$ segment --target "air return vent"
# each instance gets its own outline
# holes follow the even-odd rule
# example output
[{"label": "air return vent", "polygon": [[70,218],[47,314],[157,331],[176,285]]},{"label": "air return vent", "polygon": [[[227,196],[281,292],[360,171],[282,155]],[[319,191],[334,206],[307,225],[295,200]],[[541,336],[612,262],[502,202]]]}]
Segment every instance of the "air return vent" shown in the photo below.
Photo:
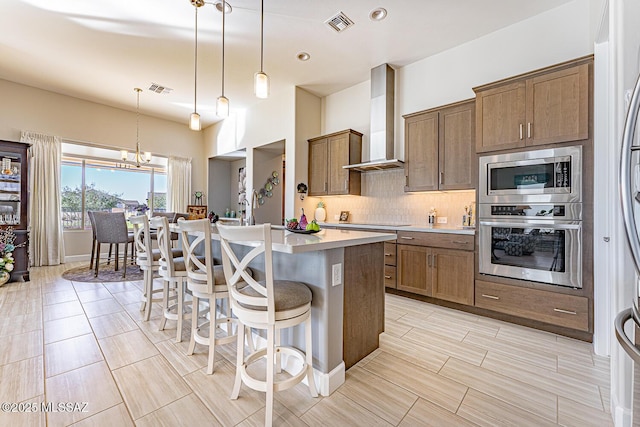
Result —
[{"label": "air return vent", "polygon": [[337,32],[341,32],[354,25],[354,22],[349,18],[342,12],[339,12],[338,14],[328,19],[325,23],[331,28]]},{"label": "air return vent", "polygon": [[156,93],[161,94],[169,94],[173,89],[154,83],[151,83],[150,87],[147,89],[149,90]]}]

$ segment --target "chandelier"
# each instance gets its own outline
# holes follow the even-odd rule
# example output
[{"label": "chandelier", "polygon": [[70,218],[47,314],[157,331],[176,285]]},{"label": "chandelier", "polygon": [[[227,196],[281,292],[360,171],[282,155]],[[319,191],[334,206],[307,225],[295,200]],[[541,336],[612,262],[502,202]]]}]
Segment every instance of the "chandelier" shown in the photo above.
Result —
[{"label": "chandelier", "polygon": [[134,155],[133,159],[129,159],[129,155],[128,150],[121,150],[120,152],[122,161],[134,165],[138,168],[143,164],[151,162],[152,154],[151,152],[145,152],[144,154],[140,151],[139,130],[139,106],[140,92],[143,90],[139,88],[133,88],[137,92],[136,115],[136,151]]}]

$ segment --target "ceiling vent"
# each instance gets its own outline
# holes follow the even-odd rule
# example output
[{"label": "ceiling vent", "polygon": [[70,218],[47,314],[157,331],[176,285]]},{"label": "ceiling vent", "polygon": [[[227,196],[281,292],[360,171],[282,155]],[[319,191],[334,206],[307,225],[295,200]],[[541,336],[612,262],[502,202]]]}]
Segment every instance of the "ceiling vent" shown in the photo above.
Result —
[{"label": "ceiling vent", "polygon": [[341,32],[354,25],[354,22],[349,18],[342,12],[339,12],[338,14],[332,17],[325,22],[328,26],[337,32]]},{"label": "ceiling vent", "polygon": [[155,83],[151,83],[150,87],[147,89],[149,90],[156,93],[161,94],[168,94],[174,90],[172,89]]}]

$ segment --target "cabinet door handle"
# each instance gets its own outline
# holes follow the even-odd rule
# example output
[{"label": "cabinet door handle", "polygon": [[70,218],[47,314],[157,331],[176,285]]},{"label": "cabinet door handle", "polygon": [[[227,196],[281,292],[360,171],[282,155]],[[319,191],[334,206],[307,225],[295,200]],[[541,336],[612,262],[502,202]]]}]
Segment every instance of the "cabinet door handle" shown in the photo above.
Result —
[{"label": "cabinet door handle", "polygon": [[391,276],[387,275],[383,276],[386,278],[384,279],[391,279]]},{"label": "cabinet door handle", "polygon": [[384,256],[386,257],[390,257],[393,255],[390,253],[384,253]]},{"label": "cabinet door handle", "polygon": [[532,126],[530,122],[528,122],[527,127],[527,138],[531,138],[532,132],[531,133],[532,127]]},{"label": "cabinet door handle", "polygon": [[485,298],[496,300],[497,300],[501,299],[497,296],[485,294],[480,295]]},{"label": "cabinet door handle", "polygon": [[444,176],[444,172],[441,171],[439,174],[439,184],[441,185],[443,184]]},{"label": "cabinet door handle", "polygon": [[519,139],[522,140],[523,138],[523,126],[522,122],[519,126]]},{"label": "cabinet door handle", "polygon": [[324,184],[324,189],[325,193],[327,190],[328,184],[326,181]]},{"label": "cabinet door handle", "polygon": [[431,259],[432,255],[430,254],[428,254],[427,257],[427,261],[428,267],[431,267],[432,266]]},{"label": "cabinet door handle", "polygon": [[554,312],[562,313],[564,314],[577,315],[577,313],[576,311],[566,310],[557,308],[553,308]]},{"label": "cabinet door handle", "polygon": [[452,243],[457,244],[468,244],[471,242],[465,241],[453,240]]},{"label": "cabinet door handle", "polygon": [[414,238],[413,237],[402,236],[399,238],[403,239],[408,240],[414,240]]},{"label": "cabinet door handle", "polygon": [[434,254],[433,257],[433,268],[437,268],[437,255]]}]

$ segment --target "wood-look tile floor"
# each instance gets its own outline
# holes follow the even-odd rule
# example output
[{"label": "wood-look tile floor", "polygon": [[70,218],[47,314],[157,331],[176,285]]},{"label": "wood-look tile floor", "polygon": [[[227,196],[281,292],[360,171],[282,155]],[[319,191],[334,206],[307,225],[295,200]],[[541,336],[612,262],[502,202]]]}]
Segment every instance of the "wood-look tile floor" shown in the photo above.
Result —
[{"label": "wood-look tile floor", "polygon": [[[235,345],[221,346],[214,375],[205,375],[206,349],[199,345],[194,356],[186,356],[190,322],[185,322],[184,343],[175,343],[175,322],[168,322],[168,330],[158,331],[160,308],[153,309],[151,322],[143,322],[139,305],[141,282],[103,283],[73,283],[60,277],[73,264],[32,269],[29,283],[10,283],[0,288],[0,401],[19,404],[21,409],[37,408],[36,412],[0,412],[0,425],[23,426],[201,426],[260,426],[264,419],[264,394],[242,388],[238,401],[229,400],[234,377]],[[276,394],[274,425],[303,426],[603,426],[612,425],[609,409],[609,359],[594,355],[590,344],[535,330],[387,294],[386,301],[386,332],[380,336],[380,348],[346,372],[346,383],[329,397],[311,398],[305,385]],[[83,412],[42,412],[39,404],[44,403],[87,402]]]}]

